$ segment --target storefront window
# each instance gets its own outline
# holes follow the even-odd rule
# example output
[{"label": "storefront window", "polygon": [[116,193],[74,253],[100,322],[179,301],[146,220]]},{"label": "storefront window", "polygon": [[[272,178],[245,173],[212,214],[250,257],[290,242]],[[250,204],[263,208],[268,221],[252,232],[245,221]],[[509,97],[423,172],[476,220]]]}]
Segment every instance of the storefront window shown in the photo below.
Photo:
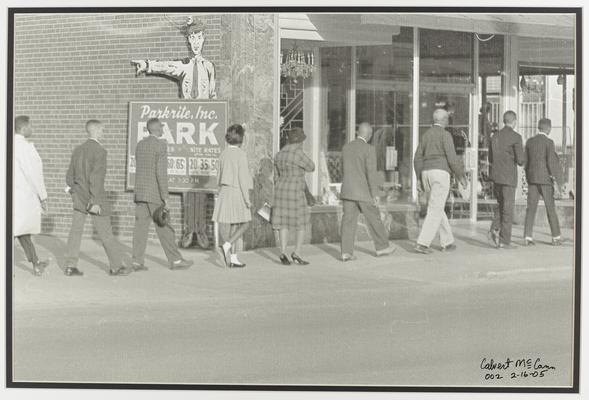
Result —
[{"label": "storefront window", "polygon": [[420,29],[420,78],[423,83],[429,82],[442,83],[456,83],[469,84],[473,83],[472,76],[472,52],[473,34],[464,32],[458,32],[424,29]]},{"label": "storefront window", "polygon": [[321,127],[319,139],[318,169],[319,179],[319,193],[324,204],[336,204],[342,181],[342,165],[341,152],[343,147],[348,141],[350,135],[349,116],[349,109],[353,94],[351,90],[352,52],[352,47],[325,47],[320,49],[321,81],[321,99],[322,109],[320,121]]},{"label": "storefront window", "polygon": [[[477,107],[479,111],[478,120],[478,159],[477,196],[483,200],[488,200],[494,198],[492,183],[489,178],[489,160],[488,162],[490,138],[502,125],[501,104],[504,70],[504,43],[505,39],[503,35],[475,35],[479,48],[479,68],[478,85],[479,91],[478,95],[479,103]],[[492,210],[485,206],[483,202],[479,208],[479,218],[491,218]]]},{"label": "storefront window", "polygon": [[[520,51],[518,59],[519,63],[518,77],[519,81],[519,101],[518,130],[525,141],[536,134],[539,118],[549,118],[553,124],[549,137],[554,141],[556,151],[559,157],[565,184],[561,193],[555,195],[560,198],[569,198],[571,192],[574,188],[574,159],[575,147],[574,102],[575,79],[574,58],[574,40],[542,38],[521,37],[517,38]],[[526,192],[524,181],[523,193]]]},{"label": "storefront window", "polygon": [[281,117],[280,138],[280,149],[286,144],[287,133],[292,129],[296,127],[303,127],[303,113],[302,100],[304,88],[304,79],[292,79],[281,77],[280,94],[280,113]]},{"label": "storefront window", "polygon": [[[467,148],[471,146],[472,137],[470,115],[472,93],[474,88],[473,73],[473,33],[421,29],[420,34],[420,87],[419,132],[420,138],[431,126],[433,113],[437,108],[445,109],[449,114],[449,124],[447,129],[452,135],[456,153],[463,158]],[[452,202],[454,195],[460,197],[455,180],[452,181],[450,198]]]},{"label": "storefront window", "polygon": [[393,43],[389,45],[365,46],[356,47],[357,72],[356,77],[356,123],[369,122],[373,127],[373,137],[371,142],[375,146],[377,155],[377,169],[384,183],[383,187],[389,201],[394,200],[407,200],[411,194],[412,156],[411,124],[412,116],[412,72],[413,50],[413,30],[409,28],[402,28],[399,34],[393,36]]},{"label": "storefront window", "polygon": [[469,121],[470,97],[473,88],[472,73],[472,34],[468,33],[432,30],[422,29],[420,35],[420,136],[431,126],[433,111],[439,108],[447,110],[450,115],[448,130],[452,133],[457,153],[462,155],[470,143]]}]

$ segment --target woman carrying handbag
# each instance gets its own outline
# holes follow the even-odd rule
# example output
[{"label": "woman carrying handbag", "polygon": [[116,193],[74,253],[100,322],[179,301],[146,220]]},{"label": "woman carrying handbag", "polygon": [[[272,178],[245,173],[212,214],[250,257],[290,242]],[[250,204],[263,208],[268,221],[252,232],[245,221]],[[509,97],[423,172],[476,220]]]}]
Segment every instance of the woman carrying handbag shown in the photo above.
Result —
[{"label": "woman carrying handbag", "polygon": [[300,257],[306,229],[310,224],[310,215],[309,204],[306,193],[307,188],[305,178],[305,172],[312,172],[315,168],[313,161],[304,153],[302,145],[306,137],[302,128],[294,128],[288,132],[288,143],[275,155],[275,193],[271,221],[274,229],[279,230],[281,252],[280,261],[285,265],[290,265],[291,262],[286,254],[289,235],[289,230],[297,230],[296,246],[291,255],[292,260],[298,264],[305,265],[310,264]]}]

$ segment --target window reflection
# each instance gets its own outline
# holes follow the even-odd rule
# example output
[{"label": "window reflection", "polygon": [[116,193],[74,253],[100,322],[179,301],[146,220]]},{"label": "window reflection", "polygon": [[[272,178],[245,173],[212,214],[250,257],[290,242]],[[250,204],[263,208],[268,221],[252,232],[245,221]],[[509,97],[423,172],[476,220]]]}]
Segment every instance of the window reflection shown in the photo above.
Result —
[{"label": "window reflection", "polygon": [[411,125],[412,115],[412,91],[413,33],[412,28],[402,28],[398,35],[393,36],[393,43],[389,45],[361,46],[356,47],[357,66],[356,95],[356,123],[369,122],[373,127],[373,137],[371,143],[375,146],[377,155],[377,168],[384,183],[383,187],[388,200],[407,200],[411,195],[412,155]]}]

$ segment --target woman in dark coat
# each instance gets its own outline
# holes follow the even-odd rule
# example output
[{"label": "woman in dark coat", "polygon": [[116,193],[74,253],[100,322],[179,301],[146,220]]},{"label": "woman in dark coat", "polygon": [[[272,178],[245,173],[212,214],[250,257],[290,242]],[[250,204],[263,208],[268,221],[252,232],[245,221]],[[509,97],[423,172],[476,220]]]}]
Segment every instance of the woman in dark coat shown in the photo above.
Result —
[{"label": "woman in dark coat", "polygon": [[276,172],[275,177],[275,190],[272,214],[272,222],[273,228],[279,230],[281,253],[280,260],[285,266],[291,263],[286,254],[289,233],[291,229],[297,231],[296,247],[291,256],[294,262],[304,265],[309,263],[301,258],[300,254],[307,226],[310,225],[310,213],[305,194],[306,183],[305,178],[305,172],[312,172],[315,168],[314,162],[303,152],[302,144],[306,137],[302,128],[293,128],[288,135],[288,143],[276,154],[274,163]]}]

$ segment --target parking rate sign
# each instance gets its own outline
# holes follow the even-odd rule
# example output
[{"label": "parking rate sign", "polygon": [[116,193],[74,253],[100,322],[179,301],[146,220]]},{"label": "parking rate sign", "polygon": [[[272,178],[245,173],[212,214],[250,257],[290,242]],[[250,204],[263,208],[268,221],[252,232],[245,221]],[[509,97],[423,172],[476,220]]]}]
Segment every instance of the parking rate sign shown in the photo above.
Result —
[{"label": "parking rate sign", "polygon": [[129,117],[127,163],[127,190],[134,189],[136,168],[135,163],[135,151],[138,142],[148,136],[147,121],[152,118],[157,118],[162,122],[164,132],[161,139],[167,141],[168,159],[168,184],[170,192],[209,191],[216,189],[217,185],[217,174],[220,154],[225,145],[225,135],[227,127],[227,102],[223,101],[193,100],[185,101],[133,101],[129,103]]}]

